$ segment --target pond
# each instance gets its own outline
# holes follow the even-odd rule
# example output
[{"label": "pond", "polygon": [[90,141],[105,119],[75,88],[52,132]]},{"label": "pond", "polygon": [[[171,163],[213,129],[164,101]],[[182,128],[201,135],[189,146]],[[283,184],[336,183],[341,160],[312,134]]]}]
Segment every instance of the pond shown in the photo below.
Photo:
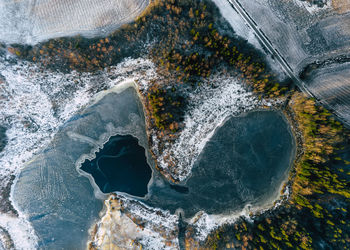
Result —
[{"label": "pond", "polygon": [[174,188],[174,185],[166,185],[162,187],[155,184],[150,187],[150,194],[145,202],[152,206],[168,209],[174,213],[179,207],[184,211],[186,217],[191,217],[200,210],[212,214],[229,213],[235,211],[240,211],[246,206],[263,206],[274,201],[278,195],[282,184],[287,177],[295,155],[295,142],[288,123],[281,112],[273,111],[254,111],[238,117],[229,117],[222,126],[218,127],[212,137],[207,143],[196,162],[192,171],[192,175],[184,182]]},{"label": "pond", "polygon": [[[130,135],[138,139],[143,148],[147,146],[142,105],[139,101],[136,91],[126,83],[111,91],[107,92],[102,96],[96,99],[96,102],[84,109],[73,117],[62,126],[49,145],[30,161],[26,165],[18,177],[13,188],[12,198],[17,209],[26,216],[32,225],[39,240],[39,249],[85,249],[89,235],[88,230],[99,218],[99,214],[103,207],[103,202],[108,196],[99,191],[93,179],[86,173],[79,169],[85,160],[94,158],[98,149],[104,145],[113,134]],[[135,144],[135,140],[131,140],[126,137],[116,147],[123,148],[125,144]],[[109,168],[103,168],[106,172]]]},{"label": "pond", "polygon": [[173,213],[180,208],[184,211],[183,217],[190,218],[201,210],[214,215],[241,211],[246,205],[259,206],[272,202],[277,196],[283,182],[286,178],[295,154],[295,143],[289,126],[282,113],[275,111],[254,111],[238,117],[229,117],[215,132],[204,148],[194,165],[191,176],[183,183],[168,183],[156,169],[149,151],[143,109],[136,92],[129,84],[122,88],[108,92],[67,122],[59,131],[49,146],[29,162],[21,172],[13,189],[12,198],[17,209],[26,216],[31,223],[39,240],[39,249],[84,249],[89,236],[87,231],[99,218],[99,213],[102,209],[104,200],[109,192],[121,192],[154,207],[168,210]]},{"label": "pond", "polygon": [[263,206],[274,201],[278,195],[282,184],[287,176],[295,154],[295,142],[288,124],[282,113],[277,111],[255,111],[236,117],[230,117],[217,129],[212,137],[208,142],[193,167],[191,176],[184,182],[178,184],[170,183],[156,172],[153,180],[150,184],[151,174],[151,169],[147,163],[144,149],[138,145],[137,140],[131,136],[113,136],[96,155],[94,159],[85,161],[82,166],[83,170],[91,174],[102,192],[106,193],[116,191],[123,192],[134,196],[145,197],[140,200],[151,206],[169,210],[173,213],[180,208],[184,211],[186,217],[191,217],[201,210],[211,214],[229,213],[242,210],[247,205],[254,207]]},{"label": "pond", "polygon": [[92,160],[86,160],[82,165],[81,169],[88,173],[92,174],[93,178],[100,189],[103,193],[108,193],[116,191],[128,193],[130,195],[142,197],[148,193],[147,186],[151,178],[152,171],[147,162],[145,154],[145,149],[139,145],[137,139],[129,135],[123,136],[118,135],[110,138],[109,140],[97,154],[96,152],[96,157]]}]

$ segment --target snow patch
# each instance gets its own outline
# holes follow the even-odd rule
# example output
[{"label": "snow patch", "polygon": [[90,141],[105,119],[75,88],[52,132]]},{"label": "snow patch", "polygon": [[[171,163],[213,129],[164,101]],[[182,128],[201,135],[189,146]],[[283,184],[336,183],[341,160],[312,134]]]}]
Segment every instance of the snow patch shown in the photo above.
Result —
[{"label": "snow patch", "polygon": [[324,6],[322,7],[320,7],[315,4],[313,4],[307,1],[297,0],[293,0],[294,3],[298,6],[302,8],[305,8],[310,14],[314,14],[320,11],[328,9],[332,7],[331,5],[331,1],[329,0],[323,0]]},{"label": "snow patch", "polygon": [[31,225],[24,219],[20,217],[19,218],[8,215],[2,214],[0,214],[0,227],[6,229],[11,236],[15,235],[17,237],[11,237],[15,246],[15,249],[21,250],[36,249],[37,247],[37,240],[38,240]]},{"label": "snow patch", "polygon": [[[171,249],[165,245],[164,239],[158,229],[169,235],[173,234],[177,230],[178,220],[178,216],[172,214],[168,211],[166,211],[156,208],[149,207],[144,204],[132,204],[126,199],[124,200],[131,214],[147,222],[145,225],[146,233],[139,242],[147,249]],[[173,245],[179,246],[178,237],[174,237],[176,238],[172,239]]]},{"label": "snow patch", "polygon": [[221,14],[231,26],[236,34],[241,37],[245,39],[251,44],[255,47],[263,52],[265,52],[264,51],[257,38],[256,37],[254,32],[237,11],[235,11],[227,0],[212,0],[219,9]]},{"label": "snow patch", "polygon": [[[17,175],[26,162],[48,145],[61,126],[82,108],[91,102],[96,93],[115,86],[128,79],[136,81],[146,88],[148,80],[156,75],[153,63],[148,60],[140,59],[127,59],[115,67],[111,67],[95,74],[72,72],[67,74],[60,72],[44,71],[36,65],[26,62],[10,62],[5,58],[0,58],[0,124],[7,128],[6,133],[8,141],[4,149],[0,154],[0,177],[12,175]],[[14,241],[21,235],[17,235],[16,230],[8,230]],[[0,215],[0,223],[9,221],[5,215]],[[15,222],[20,221],[24,225],[25,219],[11,219]],[[0,189],[6,187],[7,183],[0,183]],[[31,233],[31,230],[25,230],[23,225],[23,233]],[[33,237],[28,234],[28,238]],[[22,230],[17,232],[21,234]]]},{"label": "snow patch", "polygon": [[7,43],[19,43],[34,44],[47,39],[67,36],[71,36],[80,34],[87,37],[102,36],[112,32],[123,24],[130,22],[135,18],[142,13],[149,3],[149,0],[51,0],[25,0],[27,1],[2,0],[0,3],[0,41]]},{"label": "snow patch", "polygon": [[[250,205],[246,205],[241,211],[229,214],[208,214],[202,211],[198,213],[190,220],[190,224],[193,226],[196,231],[196,235],[194,236],[197,241],[204,241],[210,233],[221,226],[225,224],[233,224],[241,217],[249,218],[249,213],[254,211],[250,210]],[[256,211],[260,211],[260,207],[253,210]]]},{"label": "snow patch", "polygon": [[[93,244],[99,248],[109,247],[107,248],[122,247],[128,245],[130,249],[140,248],[139,244],[146,249],[179,249],[178,234],[177,223],[178,225],[178,217],[171,214],[167,211],[155,208],[151,208],[140,202],[121,195],[112,195],[105,203],[107,208],[107,212],[101,219],[97,226],[96,234],[93,234]],[[137,246],[134,245],[136,241]],[[130,246],[131,243],[133,247]]]},{"label": "snow patch", "polygon": [[[181,181],[185,180],[190,174],[194,163],[207,142],[212,136],[216,128],[230,115],[236,115],[254,109],[259,103],[253,93],[247,91],[236,77],[218,75],[212,77],[193,93],[190,94],[188,102],[190,106],[185,116],[184,123],[185,125],[179,136],[174,143],[166,145],[166,148],[158,160],[160,167],[171,171],[172,176],[177,178]],[[177,162],[177,168],[168,169],[167,157],[169,156]],[[157,146],[157,143],[152,144]],[[157,147],[154,151],[157,152]]]}]

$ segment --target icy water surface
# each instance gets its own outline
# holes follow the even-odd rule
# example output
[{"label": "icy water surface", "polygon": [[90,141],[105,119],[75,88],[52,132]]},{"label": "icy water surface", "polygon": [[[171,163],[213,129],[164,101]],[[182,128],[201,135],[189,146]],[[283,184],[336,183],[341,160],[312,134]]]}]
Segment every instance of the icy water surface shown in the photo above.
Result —
[{"label": "icy water surface", "polygon": [[146,202],[150,205],[167,209],[174,212],[181,207],[187,217],[191,217],[199,211],[204,211],[210,214],[219,214],[242,210],[246,205],[257,206],[263,206],[273,201],[277,196],[281,186],[288,174],[295,152],[295,142],[287,122],[284,118],[282,113],[273,111],[254,111],[241,116],[228,118],[224,124],[216,130],[213,136],[204,148],[193,168],[191,178],[179,185],[165,185],[164,187],[152,185],[149,197]]},{"label": "icy water surface", "polygon": [[217,129],[195,162],[191,175],[186,181],[177,184],[168,182],[156,170],[149,151],[142,106],[131,83],[124,83],[96,99],[95,103],[81,111],[62,126],[50,145],[27,164],[19,176],[13,192],[14,205],[28,217],[39,239],[39,249],[85,249],[88,238],[88,230],[98,219],[106,193],[113,191],[122,192],[151,206],[168,210],[173,213],[181,207],[185,217],[189,218],[199,211],[204,211],[210,214],[220,214],[240,211],[245,205],[260,206],[275,199],[290,167],[294,154],[295,143],[288,124],[281,113],[273,111],[262,111],[250,112],[238,117],[230,117]]},{"label": "icy water surface", "polygon": [[142,147],[147,147],[145,136],[144,120],[141,105],[138,101],[137,95],[133,88],[128,88],[120,93],[111,92],[69,120],[59,131],[49,146],[30,161],[21,172],[14,187],[13,198],[16,207],[28,217],[39,239],[39,249],[85,249],[88,238],[88,230],[98,218],[103,205],[103,199],[107,197],[98,189],[91,176],[79,169],[84,159],[93,159],[98,150],[112,135],[121,134],[129,134],[138,138]]},{"label": "icy water surface", "polygon": [[281,112],[273,111],[253,111],[237,117],[229,117],[222,126],[218,127],[213,136],[206,145],[194,165],[191,176],[185,182],[177,184],[170,183],[156,172],[147,193],[147,186],[151,177],[150,169],[147,164],[143,149],[137,144],[137,140],[129,136],[117,136],[112,138],[97,155],[95,159],[84,163],[82,169],[93,174],[96,182],[103,192],[114,191],[120,191],[136,196],[148,195],[142,201],[151,206],[169,210],[173,213],[180,208],[185,212],[185,216],[189,218],[201,211],[211,214],[219,214],[240,211],[247,205],[254,207],[263,206],[272,202],[277,197],[283,182],[286,178],[295,154],[295,142],[287,122]]}]

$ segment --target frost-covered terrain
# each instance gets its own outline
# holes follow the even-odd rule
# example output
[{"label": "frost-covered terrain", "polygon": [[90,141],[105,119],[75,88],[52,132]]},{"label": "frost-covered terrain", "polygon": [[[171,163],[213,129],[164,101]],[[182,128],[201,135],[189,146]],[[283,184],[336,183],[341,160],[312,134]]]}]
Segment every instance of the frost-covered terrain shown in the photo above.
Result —
[{"label": "frost-covered terrain", "polygon": [[113,248],[138,249],[142,248],[149,249],[179,249],[178,234],[178,216],[170,214],[169,212],[154,208],[148,207],[141,203],[122,196],[118,196],[112,195],[105,203],[107,210],[105,214],[97,224],[95,234],[94,232],[91,245],[92,244],[99,249],[115,249]]},{"label": "frost-covered terrain", "polygon": [[[261,207],[256,207],[252,209],[248,206],[236,213],[223,215],[208,214],[202,211],[198,212],[195,216],[183,222],[178,213],[173,215],[169,211],[147,206],[141,202],[135,200],[125,196],[112,194],[105,202],[107,210],[105,214],[92,230],[91,246],[98,249],[112,249],[115,247],[120,247],[130,249],[140,249],[141,246],[144,249],[182,249],[186,243],[187,248],[192,249],[196,247],[190,245],[191,240],[197,242],[204,241],[211,232],[223,225],[234,223],[238,218],[243,217],[251,221],[250,213],[261,212],[267,208]],[[188,231],[181,232],[182,228],[181,223],[186,223]],[[273,209],[280,205],[276,204]]]},{"label": "frost-covered terrain", "polygon": [[[141,246],[146,249],[180,249],[179,234],[179,215],[170,213],[167,211],[147,206],[140,202],[132,200],[127,197],[116,195],[112,195],[105,203],[107,210],[105,214],[97,224],[93,234],[91,243],[98,248],[105,248],[110,249],[117,246],[122,247],[126,247],[132,249],[139,249]],[[192,237],[197,241],[204,240],[211,231],[223,224],[233,222],[240,216],[248,216],[248,210],[244,209],[241,213],[230,216],[214,215],[209,215],[201,211],[188,222],[194,230]],[[183,237],[181,240],[184,241]]]},{"label": "frost-covered terrain", "polygon": [[118,26],[131,21],[141,13],[148,4],[149,0],[23,0],[19,1],[7,0],[2,0],[0,3],[0,41],[10,43],[26,43],[33,44],[49,38],[68,36],[78,34],[90,37],[97,34],[105,34],[115,30]]},{"label": "frost-covered terrain", "polygon": [[168,144],[167,148],[159,159],[160,166],[165,169],[168,169],[168,160],[169,156],[173,161],[177,162],[177,168],[169,168],[172,176],[182,181],[186,179],[191,174],[191,169],[198,156],[207,142],[213,134],[215,129],[230,115],[237,115],[241,113],[252,109],[256,107],[258,103],[257,99],[243,87],[241,82],[235,77],[230,77],[223,75],[217,75],[212,77],[193,93],[189,97],[190,106],[186,114],[184,122],[184,128],[180,135],[173,144]]},{"label": "frost-covered terrain", "polygon": [[[1,105],[6,108],[1,109],[0,118],[1,125],[7,128],[6,133],[8,140],[5,148],[0,154],[0,161],[1,165],[0,176],[17,175],[25,163],[47,146],[60,128],[64,124],[79,110],[89,104],[94,96],[103,90],[108,89],[128,79],[136,80],[141,90],[147,89],[147,82],[156,76],[153,64],[146,60],[141,59],[133,60],[129,59],[116,66],[94,74],[73,72],[69,74],[47,71],[43,73],[41,69],[28,63],[16,62],[7,54],[7,58],[1,58],[0,72],[3,83],[1,87],[2,94]],[[227,116],[241,113],[262,104],[249,92],[244,88],[236,77],[223,75],[218,75],[210,79],[211,88],[206,83],[190,96],[191,103],[185,121],[185,127],[175,144],[169,146],[169,151],[179,162],[179,172],[173,174],[183,179],[190,174],[193,163],[214,131],[216,127],[220,125]],[[3,213],[0,227],[8,231],[16,248],[21,249],[33,248],[37,240],[30,225],[20,212],[19,217]],[[198,237],[202,238],[221,221],[201,213],[199,218],[192,223],[194,227],[198,227]],[[158,244],[156,235],[143,238],[142,245]],[[142,217],[136,205],[135,209],[130,210],[131,215]],[[172,217],[170,224],[174,226],[175,215],[165,217],[164,224]],[[143,217],[146,221],[156,214],[145,212]],[[204,226],[201,220],[212,220]],[[29,246],[22,243],[24,238]],[[177,238],[171,243],[176,245]],[[7,183],[2,183],[2,189]],[[175,230],[172,226],[168,229]]]},{"label": "frost-covered terrain", "polygon": [[[95,231],[92,236],[92,244],[99,249],[104,248],[110,249],[117,246],[122,247],[126,247],[132,249],[139,249],[141,246],[146,249],[180,249],[179,234],[179,224],[180,220],[179,215],[169,213],[168,211],[146,206],[142,203],[123,196],[113,195],[105,202],[107,211],[100,221],[97,223]],[[239,216],[248,216],[248,210],[245,209],[240,213],[235,214],[231,216],[213,215],[209,215],[201,211],[188,222],[191,227],[194,231],[191,236],[197,241],[204,240],[211,231],[223,224],[235,221]],[[184,241],[183,237],[181,240]]]},{"label": "frost-covered terrain", "polygon": [[[0,213],[0,249],[2,249],[1,246],[4,245],[4,249],[15,249],[35,249],[37,240],[37,238],[30,224],[23,218],[17,218],[12,216],[8,216]],[[5,232],[1,232],[6,229],[7,238],[4,237]]]},{"label": "frost-covered terrain", "polygon": [[[310,72],[309,79],[303,79],[305,86],[309,92],[325,105],[339,115],[349,126],[350,122],[348,114],[350,111],[350,105],[344,99],[350,99],[349,91],[344,88],[337,88],[339,84],[346,85],[346,81],[343,81],[336,86],[333,84],[334,78],[343,79],[347,77],[344,70],[336,71],[332,74],[330,72],[331,68],[335,68],[336,64],[340,64],[339,58],[344,57],[349,58],[350,44],[350,6],[348,0],[344,1],[340,0],[328,1],[324,0],[316,1],[309,1],[295,0],[291,1],[269,0],[234,0],[239,3],[255,24],[256,28],[263,32],[267,39],[283,58],[290,68],[292,73],[296,78],[309,65],[315,63],[322,64],[333,60],[334,64],[325,64],[319,68],[317,72]],[[235,10],[226,3],[219,1],[213,0],[233,28],[241,36],[250,41],[255,41],[252,38],[251,30],[242,29],[242,20]],[[317,85],[323,90],[315,89],[315,85],[312,74],[321,75],[323,70],[324,76]],[[333,95],[331,99],[324,98],[329,94]],[[327,93],[322,92],[327,88]],[[345,64],[338,66],[343,68]],[[346,70],[349,71],[348,65]]]},{"label": "frost-covered terrain", "polygon": [[309,12],[312,14],[331,7],[331,0],[315,0],[317,1],[311,0],[293,0],[294,3],[301,7],[305,8]]},{"label": "frost-covered terrain", "polygon": [[[110,88],[127,79],[135,79],[141,84],[145,84],[149,78],[155,75],[153,64],[146,60],[127,60],[117,66],[96,74],[80,74],[75,72],[68,74],[47,71],[43,73],[41,69],[28,63],[18,62],[13,62],[11,57],[7,55],[7,59],[4,57],[0,58],[0,74],[1,78],[0,93],[0,124],[5,127],[8,141],[5,148],[0,154],[0,178],[9,181],[9,176],[18,174],[21,167],[43,148],[47,146],[58,130],[72,115],[91,101],[92,96],[101,90]],[[16,249],[29,249],[28,244],[35,246],[35,237],[31,235],[32,229],[24,219],[8,214],[1,214],[0,226],[9,232],[14,242]],[[7,184],[5,180],[0,185],[0,192],[6,189]],[[1,204],[6,203],[2,199]]]}]

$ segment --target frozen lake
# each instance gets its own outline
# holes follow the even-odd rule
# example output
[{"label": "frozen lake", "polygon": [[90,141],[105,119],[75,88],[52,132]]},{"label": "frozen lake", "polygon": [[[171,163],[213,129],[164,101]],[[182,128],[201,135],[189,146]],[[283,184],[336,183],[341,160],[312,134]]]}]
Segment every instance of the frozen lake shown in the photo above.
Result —
[{"label": "frozen lake", "polygon": [[137,95],[134,89],[130,87],[120,93],[112,92],[106,95],[100,100],[73,117],[62,127],[53,140],[50,145],[25,165],[19,176],[12,195],[17,208],[27,216],[33,227],[39,239],[39,249],[85,249],[88,238],[88,230],[99,218],[99,214],[103,206],[103,200],[107,197],[98,188],[90,176],[78,168],[85,159],[93,159],[97,150],[113,135],[120,134],[129,134],[139,139],[141,145],[145,148],[147,147],[142,106],[138,101]]},{"label": "frozen lake", "polygon": [[147,204],[169,210],[174,213],[179,207],[184,211],[186,217],[191,217],[199,211],[204,211],[210,214],[217,214],[241,211],[247,204],[253,207],[262,206],[271,203],[278,196],[282,183],[286,179],[295,155],[295,142],[288,124],[282,113],[275,111],[253,111],[237,117],[229,117],[222,126],[218,127],[213,136],[203,149],[192,170],[192,174],[186,182],[176,187],[167,185],[166,187],[151,186],[150,196],[146,202]]},{"label": "frozen lake", "polygon": [[275,111],[261,111],[249,112],[237,117],[228,117],[209,140],[196,161],[191,175],[185,182],[178,184],[170,183],[156,171],[148,147],[142,106],[136,93],[129,83],[124,83],[96,99],[94,103],[77,114],[62,126],[49,146],[30,161],[21,172],[14,187],[13,198],[15,206],[28,217],[39,239],[39,249],[84,249],[89,236],[88,229],[97,221],[107,192],[115,191],[145,198],[133,197],[153,207],[169,210],[172,214],[180,207],[188,219],[201,210],[211,214],[224,214],[242,210],[247,204],[256,207],[271,203],[278,195],[281,186],[288,174],[295,152],[295,142],[287,122],[282,113]]}]

